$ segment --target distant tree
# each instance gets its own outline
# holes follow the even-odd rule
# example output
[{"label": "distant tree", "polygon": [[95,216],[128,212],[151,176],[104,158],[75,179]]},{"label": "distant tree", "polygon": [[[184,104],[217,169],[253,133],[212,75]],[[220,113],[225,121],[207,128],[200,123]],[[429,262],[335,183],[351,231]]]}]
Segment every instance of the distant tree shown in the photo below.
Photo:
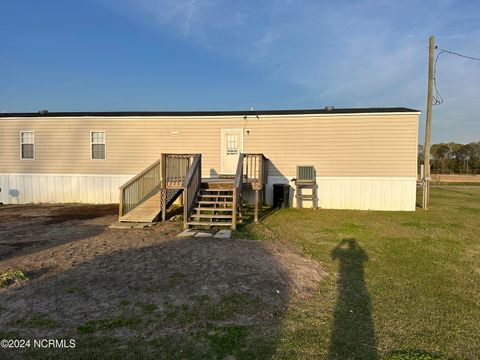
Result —
[{"label": "distant tree", "polygon": [[470,163],[475,157],[475,151],[474,147],[471,142],[470,144],[462,145],[458,151],[458,155],[460,159],[462,162],[463,167],[462,172],[466,174],[470,173],[470,166],[469,168]]},{"label": "distant tree", "polygon": [[439,144],[433,144],[431,148],[431,152],[433,159],[433,165],[434,165],[437,172],[439,171],[443,174],[446,172],[448,164],[450,157],[450,148],[449,144],[441,143]]},{"label": "distant tree", "polygon": [[[462,173],[466,174],[473,173],[480,173],[480,142],[474,142],[467,144],[452,143],[443,143],[433,144],[431,147],[431,171],[434,173]],[[418,161],[419,165],[423,163],[424,152],[423,145],[418,145]]]}]

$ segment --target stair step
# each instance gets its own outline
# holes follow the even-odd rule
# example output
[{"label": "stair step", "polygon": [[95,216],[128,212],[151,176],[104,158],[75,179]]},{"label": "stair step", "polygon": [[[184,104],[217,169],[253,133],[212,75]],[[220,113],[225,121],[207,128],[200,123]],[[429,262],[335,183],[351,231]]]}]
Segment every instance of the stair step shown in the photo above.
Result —
[{"label": "stair step", "polygon": [[234,191],[230,188],[204,188],[199,190],[203,193],[211,193],[216,192],[214,193],[223,192],[227,192],[231,193]]},{"label": "stair step", "polygon": [[214,204],[229,205],[234,203],[230,201],[207,201],[201,200],[197,202],[199,203],[197,204]]},{"label": "stair step", "polygon": [[195,210],[204,211],[220,211],[231,212],[234,210],[231,208],[225,208],[207,207],[196,207]]},{"label": "stair step", "polygon": [[230,222],[208,222],[194,221],[190,221],[186,223],[188,224],[186,225],[193,226],[230,226],[233,224]]},{"label": "stair step", "polygon": [[223,215],[205,214],[194,214],[190,216],[195,219],[207,218],[210,219],[232,219],[232,215]]},{"label": "stair step", "polygon": [[233,195],[229,195],[213,194],[215,195],[209,194],[200,194],[200,197],[205,198],[233,198]]}]

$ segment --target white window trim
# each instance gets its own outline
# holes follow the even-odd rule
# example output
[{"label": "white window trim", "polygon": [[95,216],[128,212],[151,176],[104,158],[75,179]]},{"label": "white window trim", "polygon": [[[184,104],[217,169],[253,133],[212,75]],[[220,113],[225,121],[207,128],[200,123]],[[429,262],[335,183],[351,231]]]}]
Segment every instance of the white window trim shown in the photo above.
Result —
[{"label": "white window trim", "polygon": [[[20,160],[31,161],[35,160],[36,158],[36,135],[35,131],[31,130],[21,130],[19,133],[19,142]],[[22,145],[25,144],[31,144],[29,143],[23,143],[22,140],[22,133],[26,133],[28,132],[33,133],[33,158],[23,158]]]},{"label": "white window trim", "polygon": [[[89,143],[90,159],[94,161],[106,161],[107,159],[107,131],[105,130],[91,130],[89,136]],[[94,159],[93,156],[93,149],[92,145],[94,144],[92,138],[92,134],[95,132],[103,132],[105,135],[105,142],[103,143],[105,146],[105,158],[103,159]],[[99,144],[103,144],[101,143],[96,143]]]}]

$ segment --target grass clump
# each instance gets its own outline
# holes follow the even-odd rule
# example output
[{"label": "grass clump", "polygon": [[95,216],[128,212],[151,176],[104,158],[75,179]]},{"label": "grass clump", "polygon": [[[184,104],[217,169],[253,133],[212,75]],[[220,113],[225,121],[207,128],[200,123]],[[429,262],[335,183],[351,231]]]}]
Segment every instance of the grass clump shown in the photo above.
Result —
[{"label": "grass clump", "polygon": [[441,354],[427,352],[422,350],[407,350],[405,351],[393,351],[386,355],[385,360],[447,360],[452,359]]},{"label": "grass clump", "polygon": [[142,322],[142,319],[138,317],[126,317],[122,315],[118,317],[113,317],[102,319],[90,320],[85,323],[77,328],[80,333],[84,334],[88,334],[93,333],[99,331],[108,331],[113,330],[117,328],[124,327],[134,327]]},{"label": "grass clump", "polygon": [[11,285],[17,283],[22,283],[28,281],[28,278],[22,270],[16,269],[10,269],[0,274],[0,288],[3,288]]},{"label": "grass clump", "polygon": [[18,327],[26,327],[44,329],[52,328],[58,325],[56,321],[45,314],[37,314],[29,318],[24,318],[12,321],[8,324]]}]

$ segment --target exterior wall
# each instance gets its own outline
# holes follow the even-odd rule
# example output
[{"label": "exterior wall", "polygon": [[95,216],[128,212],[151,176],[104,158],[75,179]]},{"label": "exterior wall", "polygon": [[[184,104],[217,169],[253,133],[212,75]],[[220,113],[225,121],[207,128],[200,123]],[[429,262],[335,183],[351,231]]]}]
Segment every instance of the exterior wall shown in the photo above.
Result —
[{"label": "exterior wall", "polygon": [[[314,165],[317,173],[319,188],[319,205],[323,207],[344,208],[369,208],[381,210],[414,210],[415,200],[405,181],[415,181],[417,164],[418,113],[380,113],[376,114],[331,114],[246,117],[237,116],[197,117],[147,117],[9,118],[0,118],[0,202],[32,202],[70,201],[93,202],[118,202],[118,186],[156,160],[161,152],[202,153],[202,169],[204,178],[221,173],[221,129],[244,128],[243,151],[249,153],[263,153],[269,160],[269,189],[274,182],[290,181],[295,175],[297,165]],[[90,160],[90,134],[91,130],[104,130],[107,134],[107,160]],[[35,160],[20,160],[19,131],[35,131]],[[88,189],[92,180],[96,185],[89,195],[74,195],[76,187]],[[410,200],[408,206],[399,205],[398,195]],[[22,188],[22,195],[14,197],[5,194]],[[386,198],[390,205],[381,202]]]},{"label": "exterior wall", "polygon": [[130,179],[134,175],[82,175],[60,174],[0,174],[0,203],[9,204],[44,203],[80,203],[103,204],[118,203],[119,195],[118,188],[124,183]]},{"label": "exterior wall", "polygon": [[[118,187],[134,175],[100,175],[28,174],[0,174],[0,202],[7,204],[46,203],[92,203],[105,204],[118,202]],[[416,180],[408,178],[332,178],[317,177],[318,191],[318,204],[320,208],[341,209],[380,210],[392,210],[415,211]],[[267,204],[272,204],[273,200],[272,188],[273,184],[280,183],[290,184],[291,188],[290,197],[290,206],[296,206],[294,191],[294,183],[282,177],[269,177],[266,193]],[[254,194],[251,190],[247,192],[245,197],[250,203],[254,203]],[[303,207],[311,207],[311,202],[304,201]]]},{"label": "exterior wall", "polygon": [[[366,210],[415,211],[416,195],[416,178],[376,177],[317,177],[318,195],[318,207],[328,209],[347,209]],[[296,207],[295,191],[295,183],[283,177],[270,176],[268,180],[268,185],[266,189],[266,199],[268,204],[273,204],[273,184],[288,184],[291,186],[290,195],[290,206]],[[253,203],[254,199],[254,195],[252,191],[245,195],[247,200]],[[312,206],[312,201],[304,201],[302,206],[307,208]],[[304,190],[306,195],[308,190]]]}]

